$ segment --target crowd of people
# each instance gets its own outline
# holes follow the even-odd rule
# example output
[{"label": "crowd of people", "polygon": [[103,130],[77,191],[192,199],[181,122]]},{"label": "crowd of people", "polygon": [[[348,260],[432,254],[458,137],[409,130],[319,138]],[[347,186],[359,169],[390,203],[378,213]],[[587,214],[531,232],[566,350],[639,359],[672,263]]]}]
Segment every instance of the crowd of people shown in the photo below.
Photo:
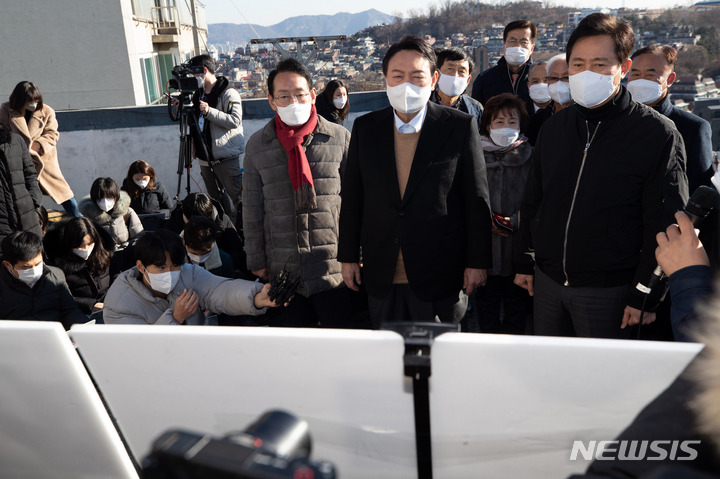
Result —
[{"label": "crowd of people", "polygon": [[[347,86],[334,79],[318,94],[308,67],[293,58],[280,61],[268,77],[268,102],[276,115],[245,142],[240,97],[206,54],[189,60],[199,84],[192,103],[199,119],[193,140],[208,194],[192,193],[174,205],[148,161],[133,161],[120,184],[110,177],[97,178],[79,204],[62,175],[56,152],[57,120],[35,85],[21,81],[0,109],[0,243],[3,268],[0,272],[0,318],[59,321],[66,327],[95,318],[109,324],[219,325],[264,325],[294,327],[376,328],[393,321],[461,323],[464,331],[628,339],[634,326],[664,324],[665,338],[688,342],[697,338],[697,305],[711,294],[711,266],[717,264],[717,215],[710,215],[699,231],[683,211],[690,193],[699,187],[720,185],[713,159],[709,123],[672,105],[668,91],[674,80],[678,52],[672,46],[652,45],[634,51],[633,28],[613,16],[597,13],[584,18],[569,38],[566,53],[533,64],[537,29],[529,20],[513,21],[505,27],[501,61],[472,80],[473,60],[462,48],[435,50],[421,37],[408,36],[389,47],[382,64],[390,106],[355,118],[351,133],[345,127],[350,109]],[[68,218],[49,223],[42,207],[43,193],[64,207]],[[288,302],[273,292],[280,277],[293,287]],[[657,286],[650,282],[658,263],[670,280]]]},{"label": "crowd of people", "polygon": [[[199,121],[193,139],[207,193],[192,193],[174,205],[148,161],[133,161],[122,181],[97,177],[79,204],[61,173],[55,146],[58,139],[56,116],[32,82],[20,82],[0,111],[3,195],[0,222],[6,283],[35,288],[44,279],[69,293],[81,314],[58,318],[67,326],[99,311],[108,323],[265,324],[300,327],[378,328],[389,320],[461,322],[463,330],[473,332],[628,338],[633,325],[659,322],[667,325],[666,338],[687,339],[691,307],[673,308],[668,305],[684,301],[656,286],[652,295],[646,286],[656,264],[657,234],[675,223],[674,213],[683,209],[690,190],[713,183],[711,133],[707,122],[672,105],[667,89],[675,79],[676,49],[656,44],[634,51],[632,27],[611,16],[599,14],[585,18],[570,37],[566,53],[533,63],[537,28],[524,19],[509,23],[503,33],[503,56],[497,64],[473,78],[473,58],[461,48],[434,50],[423,38],[408,36],[390,47],[382,62],[390,106],[355,119],[351,132],[345,128],[350,110],[347,86],[335,79],[317,93],[309,69],[294,59],[281,60],[268,77],[268,101],[276,116],[245,142],[239,93],[218,73],[212,57],[203,54],[188,61],[199,83],[192,102]],[[261,285],[284,275],[297,281],[291,302],[257,319],[264,306],[276,306]],[[43,193],[65,208],[68,218],[49,224],[40,212]],[[34,304],[1,313],[6,318],[38,318]],[[713,225],[702,228],[701,239],[707,246],[714,243]],[[27,234],[45,240],[39,265],[36,245]],[[234,289],[234,301],[217,297]]]}]

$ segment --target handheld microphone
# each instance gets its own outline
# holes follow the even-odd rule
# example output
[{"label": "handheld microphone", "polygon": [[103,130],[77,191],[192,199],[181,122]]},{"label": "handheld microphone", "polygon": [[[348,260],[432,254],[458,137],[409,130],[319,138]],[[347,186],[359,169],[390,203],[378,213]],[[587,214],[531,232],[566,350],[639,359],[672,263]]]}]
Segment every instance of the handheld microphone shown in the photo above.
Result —
[{"label": "handheld microphone", "polygon": [[[717,200],[718,194],[717,189],[703,185],[695,190],[685,207],[684,212],[690,219],[694,227],[700,224],[708,215],[712,210]],[[637,289],[648,295],[662,278],[664,274],[660,265],[658,265],[653,272],[652,276],[646,287],[638,283]]]}]

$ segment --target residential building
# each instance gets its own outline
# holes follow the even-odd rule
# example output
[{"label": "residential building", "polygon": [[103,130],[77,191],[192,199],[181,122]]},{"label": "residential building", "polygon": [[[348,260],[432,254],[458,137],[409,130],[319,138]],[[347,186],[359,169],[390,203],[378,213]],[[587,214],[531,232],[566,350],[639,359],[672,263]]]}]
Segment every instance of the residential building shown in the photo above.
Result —
[{"label": "residential building", "polygon": [[33,81],[43,94],[45,102],[57,110],[82,109],[147,105],[157,103],[162,97],[165,84],[174,65],[191,57],[198,50],[206,51],[207,29],[203,6],[194,0],[75,0],[71,2],[52,0],[36,0],[30,5],[19,1],[4,2],[0,23],[0,41],[3,46],[3,67],[0,71],[0,99],[5,99],[20,80]]}]

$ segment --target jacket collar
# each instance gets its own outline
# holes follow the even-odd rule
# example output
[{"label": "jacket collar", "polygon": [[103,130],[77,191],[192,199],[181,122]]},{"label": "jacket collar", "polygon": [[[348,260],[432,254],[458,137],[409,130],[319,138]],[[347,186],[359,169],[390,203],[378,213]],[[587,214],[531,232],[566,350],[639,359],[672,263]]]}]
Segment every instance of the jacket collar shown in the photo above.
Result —
[{"label": "jacket collar", "polygon": [[[532,65],[532,56],[520,67],[522,67],[518,73],[520,74],[521,79],[525,73]],[[510,73],[512,73],[509,68],[509,65],[503,55],[497,62],[498,67],[506,69]]]},{"label": "jacket collar", "polygon": [[667,117],[671,114],[673,110],[673,106],[670,100],[670,95],[667,93],[663,101],[653,107],[653,109]]}]

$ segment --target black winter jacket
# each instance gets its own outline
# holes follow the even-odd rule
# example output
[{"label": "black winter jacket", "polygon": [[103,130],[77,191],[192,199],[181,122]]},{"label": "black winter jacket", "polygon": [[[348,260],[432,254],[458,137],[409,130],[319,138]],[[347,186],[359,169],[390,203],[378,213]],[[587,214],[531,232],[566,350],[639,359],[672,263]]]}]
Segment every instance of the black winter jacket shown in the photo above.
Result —
[{"label": "black winter jacket", "polygon": [[532,274],[532,266],[522,260],[533,246],[535,262],[540,269],[557,283],[572,286],[606,287],[630,285],[633,293],[627,304],[640,310],[643,298],[635,288],[638,283],[646,285],[655,267],[656,234],[674,221],[673,213],[683,209],[688,197],[685,170],[685,153],[682,138],[672,123],[651,109],[632,100],[622,85],[613,100],[600,108],[589,110],[576,105],[566,108],[547,119],[539,135],[520,213],[521,238],[525,241],[517,266],[517,272]]},{"label": "black winter jacket", "polygon": [[[246,258],[244,250],[244,242],[241,236],[238,232],[229,215],[225,213],[221,206],[216,200],[212,200],[213,206],[213,219],[218,229],[217,245],[222,250],[230,255],[234,267],[242,272],[247,273]],[[182,206],[179,201],[175,208],[171,210],[170,217],[163,227],[179,234],[183,231],[185,222],[183,217]]]},{"label": "black winter jacket", "polygon": [[69,329],[71,325],[88,321],[88,317],[82,313],[74,301],[69,291],[62,271],[57,268],[45,265],[43,275],[32,288],[17,278],[4,266],[0,267],[0,319],[43,321],[54,321],[61,322],[65,329]]},{"label": "black winter jacket", "polygon": [[42,193],[37,181],[37,174],[26,144],[18,134],[9,132],[0,127],[0,242],[6,236],[17,231],[30,231],[42,238],[42,233],[38,211],[42,203]]},{"label": "black winter jacket", "polygon": [[519,77],[513,86],[512,77],[508,65],[503,55],[496,66],[489,68],[481,73],[473,82],[472,92],[471,97],[478,101],[484,106],[491,97],[504,93],[511,93],[517,96],[525,102],[527,111],[530,116],[534,110],[534,106],[529,94],[528,79],[532,63],[531,59],[526,62],[519,71]]},{"label": "black winter jacket", "polygon": [[93,306],[98,302],[103,303],[106,292],[111,284],[109,270],[109,266],[104,272],[100,273],[91,274],[88,270],[86,261],[71,252],[54,260],[54,266],[60,268],[64,272],[67,284],[74,299],[81,311],[86,314],[91,314]]},{"label": "black winter jacket", "polygon": [[164,187],[160,182],[156,181],[154,185],[154,189],[145,188],[139,192],[138,196],[133,196],[131,186],[137,186],[132,182],[128,183],[128,179],[124,179],[122,189],[127,192],[131,199],[130,207],[139,215],[157,213],[163,211],[169,211],[172,207],[172,200]]}]

